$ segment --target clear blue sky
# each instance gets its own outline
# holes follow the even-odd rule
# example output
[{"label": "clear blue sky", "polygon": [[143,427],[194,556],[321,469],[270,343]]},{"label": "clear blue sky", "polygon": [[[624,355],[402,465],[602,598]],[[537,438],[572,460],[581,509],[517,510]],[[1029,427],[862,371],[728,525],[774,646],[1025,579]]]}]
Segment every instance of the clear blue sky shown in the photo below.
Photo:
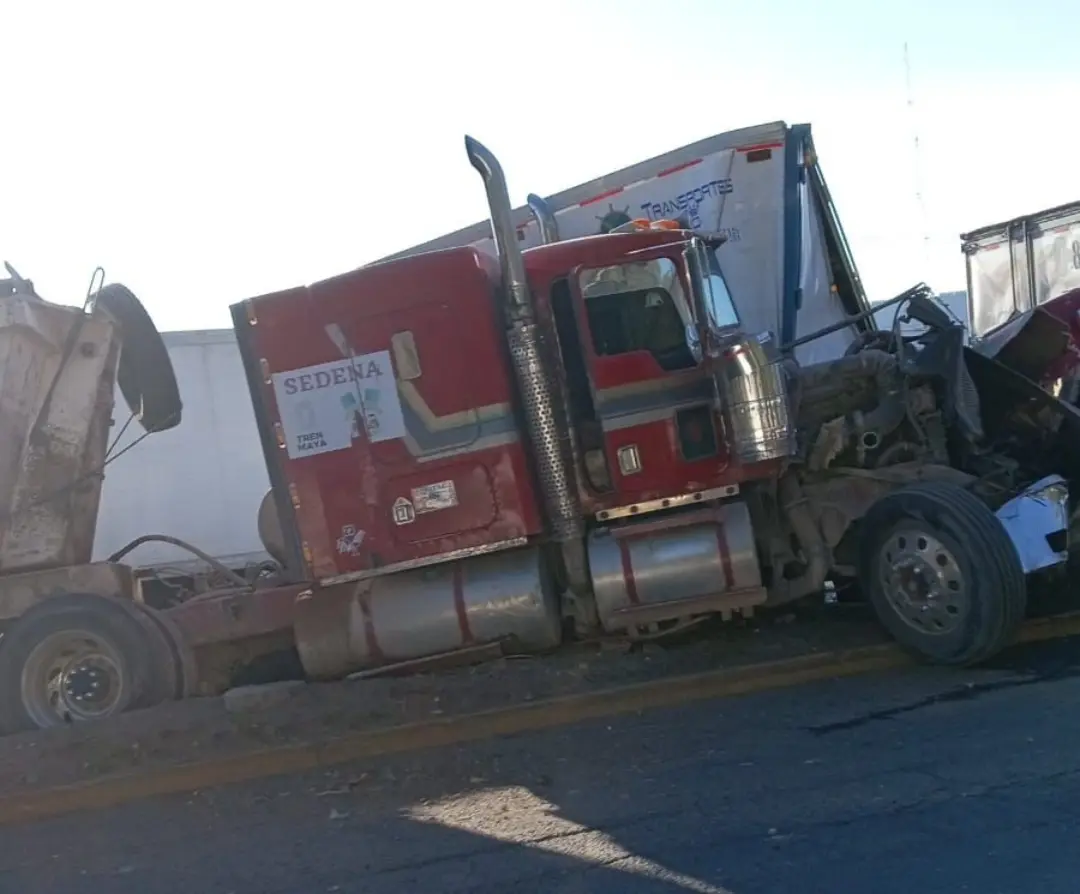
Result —
[{"label": "clear blue sky", "polygon": [[[515,202],[531,190],[546,194],[712,133],[778,119],[812,123],[822,163],[872,298],[884,298],[922,278],[941,291],[964,287],[957,235],[961,230],[1080,197],[1076,150],[1080,142],[1080,68],[1076,47],[1080,6],[969,0],[926,2],[635,0],[404,2],[35,3],[0,0],[0,23],[5,39],[0,250],[53,301],[80,302],[94,265],[137,290],[163,329],[228,326],[227,305],[244,297],[330,276],[485,216],[484,193],[461,148],[464,131],[479,137],[501,156]],[[903,62],[904,40],[910,44],[915,114],[908,109]],[[922,140],[918,161],[926,214],[916,201],[914,130]]]}]

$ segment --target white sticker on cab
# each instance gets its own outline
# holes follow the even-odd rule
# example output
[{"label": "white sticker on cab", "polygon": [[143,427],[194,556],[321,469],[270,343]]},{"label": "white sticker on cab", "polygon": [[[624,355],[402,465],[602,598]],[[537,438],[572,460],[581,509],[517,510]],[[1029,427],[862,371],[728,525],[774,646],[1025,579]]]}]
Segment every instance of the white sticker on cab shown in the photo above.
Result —
[{"label": "white sticker on cab", "polygon": [[453,480],[446,480],[415,488],[411,490],[412,502],[418,514],[432,512],[452,508],[458,505],[455,486]]},{"label": "white sticker on cab", "polygon": [[407,499],[403,497],[399,497],[395,501],[392,507],[392,515],[394,523],[399,526],[411,523],[415,520],[416,514],[412,503]]},{"label": "white sticker on cab", "polygon": [[355,357],[272,374],[272,381],[290,460],[347,449],[360,434],[359,419],[364,419],[367,436],[372,443],[400,438],[405,434],[404,421],[389,351],[381,351]]},{"label": "white sticker on cab", "polygon": [[341,534],[337,542],[337,550],[339,554],[346,555],[357,555],[359,552],[365,538],[365,531],[356,529],[355,525],[348,524],[342,527]]}]

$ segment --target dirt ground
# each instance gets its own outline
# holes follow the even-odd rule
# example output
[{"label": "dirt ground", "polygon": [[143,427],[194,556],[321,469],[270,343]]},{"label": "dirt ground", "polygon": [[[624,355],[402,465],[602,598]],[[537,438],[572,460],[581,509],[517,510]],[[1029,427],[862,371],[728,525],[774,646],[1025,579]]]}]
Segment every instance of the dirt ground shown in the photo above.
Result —
[{"label": "dirt ground", "polygon": [[76,783],[116,774],[244,754],[255,749],[333,739],[346,734],[515,705],[521,703],[679,675],[869,645],[886,640],[861,609],[839,606],[812,612],[725,624],[686,635],[681,642],[630,647],[623,643],[573,647],[546,657],[508,658],[464,669],[403,677],[299,685],[274,706],[229,711],[223,698],[192,699],[126,715],[101,724],[79,725],[0,738],[0,798],[35,789]]}]

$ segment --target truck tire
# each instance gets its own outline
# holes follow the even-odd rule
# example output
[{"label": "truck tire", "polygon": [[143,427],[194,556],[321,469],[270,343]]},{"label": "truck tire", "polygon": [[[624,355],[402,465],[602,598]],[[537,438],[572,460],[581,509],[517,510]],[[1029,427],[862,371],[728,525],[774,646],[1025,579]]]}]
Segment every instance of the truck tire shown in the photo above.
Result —
[{"label": "truck tire", "polygon": [[94,295],[95,304],[116,320],[121,329],[121,352],[117,377],[117,383],[126,402],[145,430],[152,433],[169,430],[181,422],[182,404],[178,384],[167,347],[149,315],[137,297],[126,287],[120,284],[109,284]]},{"label": "truck tire", "polygon": [[91,594],[68,594],[43,601],[13,623],[0,640],[0,733],[5,734],[71,723],[102,719],[136,708],[148,707],[171,697],[175,684],[170,673],[168,647],[150,620],[140,621],[136,607],[123,604],[122,599],[110,599]]},{"label": "truck tire", "polygon": [[142,613],[154,626],[161,636],[173,669],[171,694],[168,698],[180,700],[196,695],[198,684],[198,674],[195,656],[179,628],[167,614],[152,608],[142,603],[131,603],[132,608]]},{"label": "truck tire", "polygon": [[992,511],[971,493],[952,484],[926,481],[905,487],[879,500],[860,522],[859,581],[880,622],[903,648],[932,663],[965,667],[985,661],[1008,645],[1027,612],[1026,578],[1015,547]]}]

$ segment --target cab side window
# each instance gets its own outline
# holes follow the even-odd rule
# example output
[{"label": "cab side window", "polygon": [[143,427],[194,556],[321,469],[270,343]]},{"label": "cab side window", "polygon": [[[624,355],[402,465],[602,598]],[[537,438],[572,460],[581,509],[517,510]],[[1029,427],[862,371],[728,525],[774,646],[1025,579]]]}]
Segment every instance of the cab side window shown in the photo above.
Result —
[{"label": "cab side window", "polygon": [[688,306],[674,263],[666,258],[581,271],[580,285],[585,304],[593,348],[597,356],[611,356],[640,351],[648,351],[663,370],[670,371],[692,368],[697,364],[687,341]]}]

